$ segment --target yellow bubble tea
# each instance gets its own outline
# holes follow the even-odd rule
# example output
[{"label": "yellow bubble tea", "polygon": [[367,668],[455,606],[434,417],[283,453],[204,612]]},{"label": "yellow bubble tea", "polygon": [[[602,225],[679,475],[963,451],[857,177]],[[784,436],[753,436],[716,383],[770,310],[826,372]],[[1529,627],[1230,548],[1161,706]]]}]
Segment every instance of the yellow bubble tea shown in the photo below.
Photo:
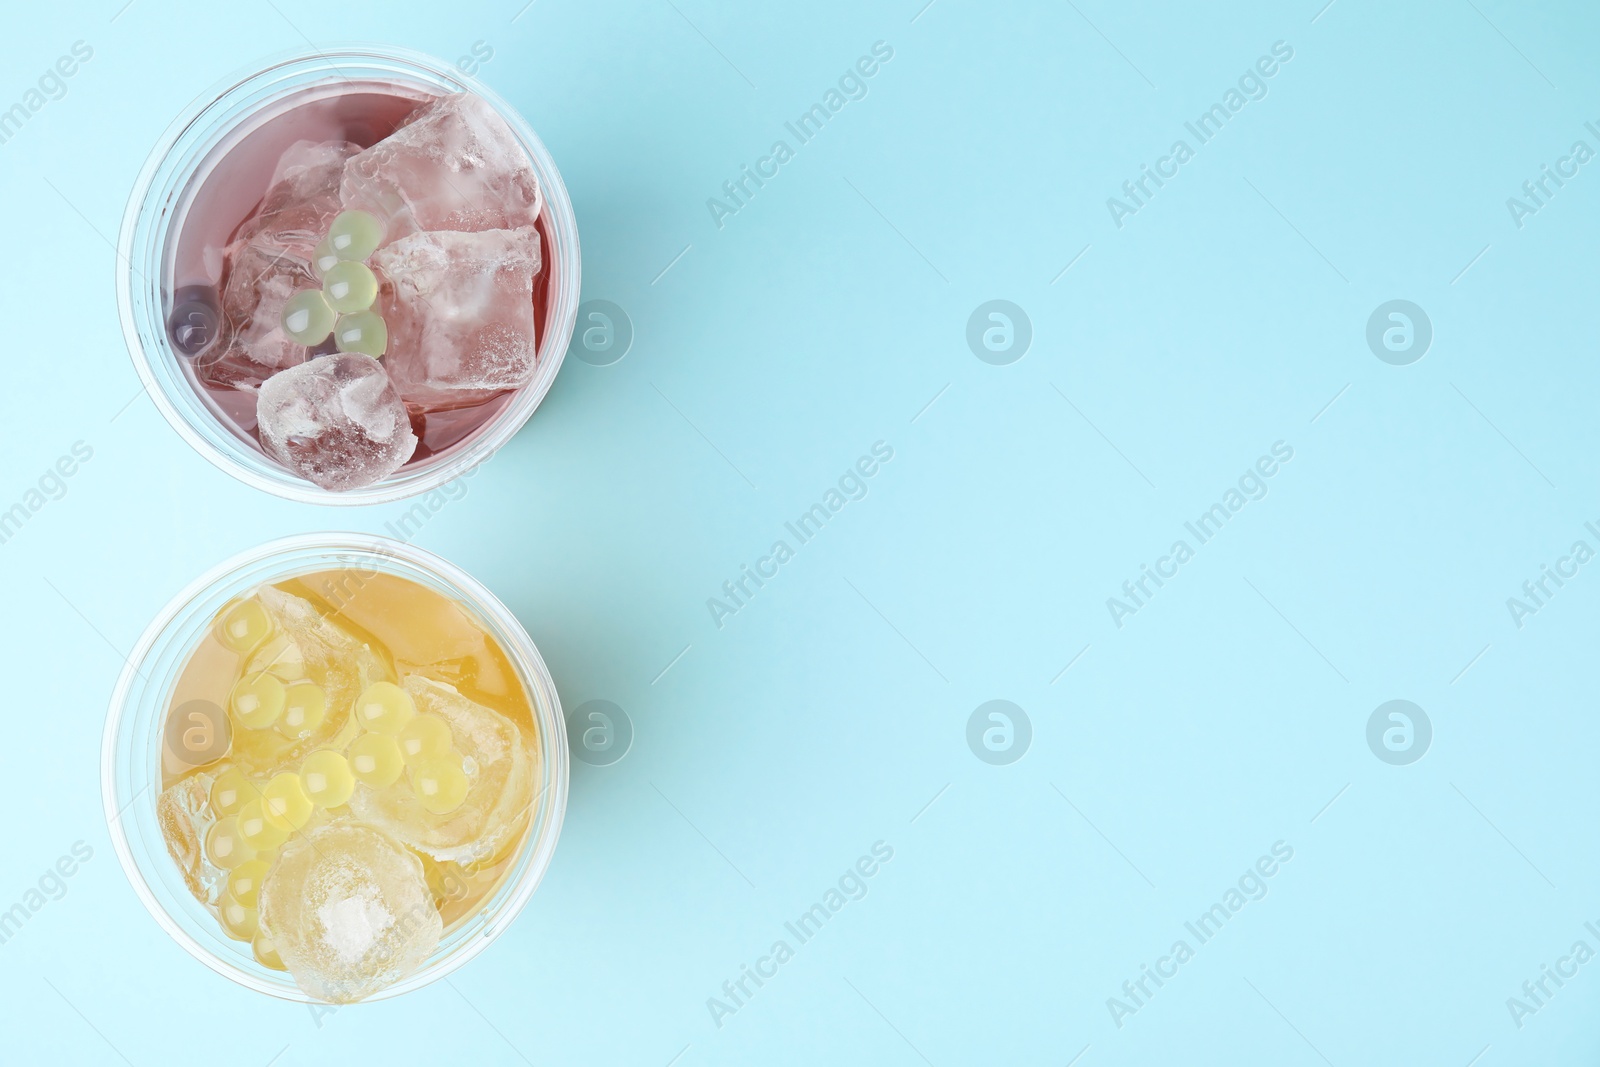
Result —
[{"label": "yellow bubble tea", "polygon": [[239,837],[248,846],[258,852],[271,852],[286,840],[290,832],[287,828],[268,819],[262,799],[249,801],[236,816]]},{"label": "yellow bubble tea", "polygon": [[277,971],[286,971],[287,969],[273,941],[259,927],[252,943],[252,951],[255,959],[264,966]]},{"label": "yellow bubble tea", "polygon": [[411,770],[411,783],[421,805],[434,815],[445,815],[455,810],[465,801],[469,788],[469,781],[461,766],[460,757],[452,753],[447,756],[426,761]]},{"label": "yellow bubble tea", "polygon": [[252,942],[259,929],[259,917],[256,908],[247,906],[225,893],[218,905],[220,923],[224,931],[229,937],[239,941]]},{"label": "yellow bubble tea", "polygon": [[285,772],[274,776],[263,791],[260,803],[265,817],[268,821],[287,831],[297,830],[303,827],[311,817],[314,805],[304,789],[299,775],[292,772]]},{"label": "yellow bubble tea", "polygon": [[394,783],[400,776],[404,768],[402,753],[395,739],[384,734],[368,733],[357,738],[348,749],[347,757],[351,772],[363,783],[372,788],[384,788]]},{"label": "yellow bubble tea", "polygon": [[258,673],[241,677],[232,690],[230,696],[230,707],[236,720],[245,728],[258,730],[268,728],[274,724],[284,709],[287,695],[284,683],[272,674]]},{"label": "yellow bubble tea", "polygon": [[263,641],[272,633],[273,625],[269,616],[260,603],[253,599],[238,602],[223,612],[216,622],[215,633],[218,640],[228,649],[239,654],[248,653]]},{"label": "yellow bubble tea", "polygon": [[204,848],[207,859],[216,867],[229,870],[254,859],[257,850],[244,839],[235,817],[231,816],[219,820],[207,831]]},{"label": "yellow bubble tea", "polygon": [[449,724],[439,715],[430,713],[416,715],[399,733],[398,740],[405,762],[410,766],[445,756],[452,750],[453,739]]},{"label": "yellow bubble tea", "polygon": [[268,870],[268,865],[264,860],[256,859],[241,864],[230,871],[226,883],[226,893],[239,903],[250,908],[256,908],[262,881]]},{"label": "yellow bubble tea", "polygon": [[321,687],[309,681],[297,681],[287,687],[283,712],[275,725],[277,730],[292,740],[310,736],[321,727],[326,717],[327,705],[327,694]]},{"label": "yellow bubble tea", "polygon": [[365,729],[381,734],[396,736],[416,715],[415,704],[412,697],[397,685],[389,682],[378,682],[371,685],[358,697],[354,707],[354,715]]},{"label": "yellow bubble tea", "polygon": [[318,806],[325,808],[339,807],[348,801],[354,790],[356,780],[346,756],[331,749],[314,752],[303,762],[300,773],[301,782],[309,799]]},{"label": "yellow bubble tea", "polygon": [[259,797],[259,790],[238,768],[230,768],[217,777],[212,784],[209,796],[212,813],[218,817],[236,815],[246,802]]}]

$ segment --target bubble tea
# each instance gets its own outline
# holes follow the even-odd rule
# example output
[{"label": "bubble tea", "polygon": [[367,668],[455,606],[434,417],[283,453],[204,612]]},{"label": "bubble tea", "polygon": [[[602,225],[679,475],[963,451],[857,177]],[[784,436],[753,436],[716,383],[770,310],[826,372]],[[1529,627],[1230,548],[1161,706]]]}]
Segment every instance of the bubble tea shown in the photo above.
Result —
[{"label": "bubble tea", "polygon": [[170,697],[157,814],[168,852],[187,886],[229,938],[248,943],[261,965],[288,972],[306,994],[335,1004],[360,1000],[418,970],[448,933],[470,918],[501,882],[526,838],[542,754],[530,700],[505,652],[464,606],[424,586],[396,576],[341,570],[312,572],[264,586],[224,607],[186,661]]},{"label": "bubble tea", "polygon": [[168,337],[189,381],[223,425],[285,468],[325,490],[344,491],[369,486],[466,441],[534,378],[549,307],[551,269],[543,193],[527,153],[499,112],[473,92],[429,96],[412,87],[364,82],[315,87],[244,124],[214,148],[185,190],[169,256],[170,283],[163,291]]}]

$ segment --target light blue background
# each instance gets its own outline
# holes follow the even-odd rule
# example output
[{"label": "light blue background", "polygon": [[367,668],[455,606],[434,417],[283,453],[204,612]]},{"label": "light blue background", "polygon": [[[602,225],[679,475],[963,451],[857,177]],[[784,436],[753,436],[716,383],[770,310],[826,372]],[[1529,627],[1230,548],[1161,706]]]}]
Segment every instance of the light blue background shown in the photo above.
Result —
[{"label": "light blue background", "polygon": [[[346,1062],[733,1064],[1583,1064],[1600,1054],[1600,961],[1516,1027],[1505,1002],[1600,920],[1595,783],[1598,566],[1590,565],[1519,631],[1504,603],[1597,520],[1593,280],[1600,162],[1591,163],[1519,231],[1504,203],[1600,119],[1594,6],[1493,1],[1177,4],[811,3],[767,10],[706,0],[369,5],[110,1],[12,9],[1,42],[3,107],[80,38],[95,55],[0,151],[6,233],[3,506],[81,438],[95,456],[0,552],[8,609],[0,910],[81,838],[96,855],[0,952],[6,1062],[304,1064]],[[169,596],[203,569],[264,539],[326,527],[379,531],[405,508],[311,509],[247,491],[189,450],[139,392],[116,318],[111,247],[134,176],[171,117],[220,78],[270,52],[367,38],[453,58],[493,47],[480,76],[526,115],[563,170],[583,236],[584,294],[626,307],[637,333],[626,359],[601,369],[570,358],[534,420],[416,538],[484,580],[519,614],[549,662],[567,708],[601,697],[627,709],[638,736],[616,766],[576,765],[565,830],[546,883],[511,931],[447,984],[326,1018],[231,986],[173,945],[136,901],[109,846],[96,782],[105,703],[124,654]],[[718,630],[705,603],[880,438],[895,458],[742,612]],[[1295,459],[1122,630],[1104,604],[1279,439]],[[1104,203],[1280,39],[1295,57],[1139,214],[1117,229]],[[720,231],[704,203],[880,39],[895,58]],[[879,839],[895,859],[720,1030],[705,1003]],[[1115,1026],[1106,1004],[1279,839],[1295,858],[1138,1013]],[[1371,310],[1397,297],[1427,309],[1436,338],[1414,366],[1380,363],[1363,340]],[[1026,308],[1035,340],[1020,363],[987,366],[965,346],[967,315],[994,297]],[[1421,762],[1390,767],[1366,747],[1367,716],[1391,697],[1421,704],[1436,734]],[[1031,716],[1033,747],[1010,767],[982,764],[964,742],[971,710],[1002,697]]]}]

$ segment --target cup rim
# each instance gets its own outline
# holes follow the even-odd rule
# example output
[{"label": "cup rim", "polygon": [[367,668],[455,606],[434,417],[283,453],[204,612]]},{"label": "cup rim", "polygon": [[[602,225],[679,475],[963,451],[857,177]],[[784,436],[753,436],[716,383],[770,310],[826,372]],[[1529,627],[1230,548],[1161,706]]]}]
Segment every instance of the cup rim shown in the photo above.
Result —
[{"label": "cup rim", "polygon": [[[428,493],[464,473],[505,445],[531,417],[554,384],[575,327],[581,287],[581,256],[575,214],[561,175],[546,147],[519,111],[480,80],[424,52],[385,44],[344,43],[321,48],[283,50],[237,70],[212,84],[185,107],[157,140],[133,184],[117,238],[116,291],[125,344],[142,386],[166,421],[190,447],[214,466],[247,485],[283,498],[318,505],[351,506],[393,502]],[[556,263],[559,273],[551,287],[543,343],[538,346],[534,379],[512,392],[510,402],[471,435],[424,468],[409,473],[403,469],[372,485],[343,491],[322,489],[263,453],[240,442],[214,412],[185,412],[153,366],[158,358],[182,359],[171,348],[161,310],[159,264],[167,245],[165,236],[151,237],[150,197],[163,177],[167,195],[180,190],[193,168],[165,175],[175,146],[211,112],[224,106],[229,97],[296,65],[310,64],[337,73],[340,60],[397,64],[434,79],[448,81],[487,100],[522,143],[538,176],[551,246],[561,246],[558,261],[553,247],[545,248],[546,259]],[[136,301],[135,288],[155,290],[153,323],[148,299]],[[134,265],[141,240],[152,244],[148,262]],[[216,424],[216,434],[210,437],[196,422],[196,414]]]},{"label": "cup rim", "polygon": [[362,1003],[381,1001],[426,986],[455,972],[498,939],[527,905],[550,867],[564,820],[570,777],[570,759],[564,719],[554,681],[542,657],[520,620],[485,586],[457,565],[431,552],[383,535],[345,531],[284,536],[240,552],[207,569],[177,592],[148,625],[126,659],[111,696],[101,747],[102,805],[111,841],[125,875],[146,910],[179,946],[216,973],[250,989],[289,1001],[314,1004],[327,1002],[293,985],[270,983],[203,945],[163,905],[140,867],[122,820],[149,785],[138,790],[133,799],[118,807],[120,727],[133,707],[129,700],[141,677],[140,666],[179,616],[198,597],[242,569],[301,551],[349,551],[394,558],[432,573],[507,631],[515,645],[513,665],[522,667],[542,689],[542,701],[533,701],[542,747],[541,758],[551,766],[543,831],[520,846],[531,851],[524,872],[490,896],[505,894],[488,928],[457,945],[451,953],[360,999]]}]

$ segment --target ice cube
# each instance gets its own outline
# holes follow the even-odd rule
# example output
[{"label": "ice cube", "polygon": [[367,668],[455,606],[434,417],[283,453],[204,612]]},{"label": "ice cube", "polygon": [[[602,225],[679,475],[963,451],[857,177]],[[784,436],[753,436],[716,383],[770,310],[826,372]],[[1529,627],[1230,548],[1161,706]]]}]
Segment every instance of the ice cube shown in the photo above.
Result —
[{"label": "ice cube", "polygon": [[385,359],[396,388],[408,402],[429,407],[447,407],[479,402],[500,392],[526,385],[534,373],[536,353],[532,284],[542,260],[538,231],[524,227],[476,232],[444,231],[415,233],[379,250],[372,259],[384,284],[378,301],[388,328],[389,348]]},{"label": "ice cube", "polygon": [[296,290],[321,287],[308,265],[312,252],[341,208],[339,193],[345,161],[361,150],[357,144],[341,141],[297,141],[278,159],[267,191],[255,214],[240,227],[227,249],[221,296],[223,319],[220,343],[196,362],[198,372],[206,383],[254,390],[275,371],[303,363],[308,350],[285,335],[279,322],[284,304]]},{"label": "ice cube", "polygon": [[289,841],[265,877],[260,894],[260,920],[298,986],[310,995],[337,1004],[357,1001],[413,972],[430,956],[442,935],[442,921],[434,905],[419,858],[376,829],[352,823],[331,823]]},{"label": "ice cube", "polygon": [[504,716],[461,695],[452,686],[410,674],[400,684],[413,697],[419,712],[440,714],[450,726],[455,749],[463,756],[469,784],[466,800],[456,810],[440,816],[429,812],[422,806],[406,777],[381,790],[358,784],[349,804],[355,816],[388,832],[404,844],[437,860],[456,863],[471,868],[495,862],[515,844],[527,820],[532,801],[532,761],[520,728]]},{"label": "ice cube", "polygon": [[417,230],[450,230],[473,231],[533,225],[542,207],[541,191],[528,157],[513,131],[485,100],[471,93],[442,96],[422,105],[390,136],[347,160],[340,193],[345,207],[366,209],[385,220],[390,241]]},{"label": "ice cube", "polygon": [[326,746],[342,749],[360,728],[349,714],[356,698],[371,682],[395,680],[389,664],[368,646],[319,613],[311,602],[266,584],[253,594],[272,620],[277,634],[246,661],[243,673],[248,675],[263,671],[306,678],[323,688],[327,698],[326,715],[321,727],[304,738],[291,740],[275,729],[254,730],[235,728],[229,759],[252,778],[267,778],[285,768],[293,769],[314,750]]},{"label": "ice cube", "polygon": [[[157,800],[158,822],[169,853],[179,869],[189,891],[203,904],[214,906],[223,890],[227,874],[211,864],[204,854],[203,841],[214,820],[209,807],[209,794],[214,778],[210,772],[201,772],[187,777],[163,790]],[[225,767],[214,768],[219,775]]]},{"label": "ice cube", "polygon": [[326,235],[333,219],[341,209],[340,190],[346,161],[361,151],[359,145],[343,141],[316,142],[301,140],[291,145],[279,159],[267,191],[256,213],[235,235],[235,244],[257,240],[264,241],[303,260],[309,260],[313,249]]},{"label": "ice cube", "polygon": [[319,357],[270,377],[260,388],[257,409],[260,436],[267,453],[323,489],[342,491],[375,483],[399,469],[413,453],[417,442],[405,407],[379,362],[363,354],[337,353]]},{"label": "ice cube", "polygon": [[320,287],[306,259],[280,247],[264,236],[237,245],[230,254],[228,273],[222,290],[223,343],[196,361],[201,377],[212,384],[256,388],[276,371],[300,364],[306,359],[307,349],[291,339],[283,332],[280,320],[284,304],[296,290]]}]

